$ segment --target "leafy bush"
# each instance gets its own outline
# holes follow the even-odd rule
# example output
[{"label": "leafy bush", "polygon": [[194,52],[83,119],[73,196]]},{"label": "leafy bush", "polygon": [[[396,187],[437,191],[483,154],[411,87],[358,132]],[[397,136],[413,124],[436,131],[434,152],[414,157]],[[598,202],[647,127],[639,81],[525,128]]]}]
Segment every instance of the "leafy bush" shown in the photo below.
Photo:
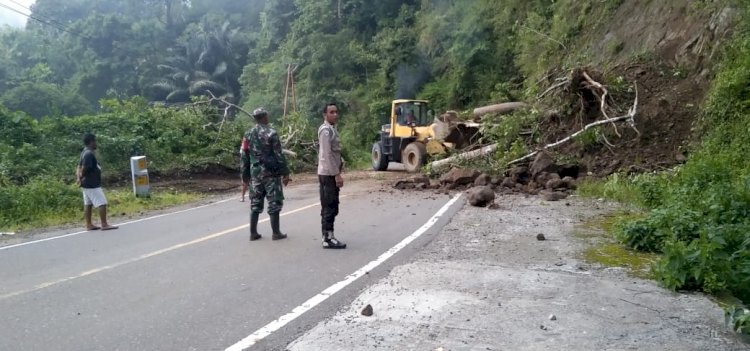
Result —
[{"label": "leafy bush", "polygon": [[[660,251],[664,254],[654,268],[657,278],[666,286],[673,289],[697,289],[713,293],[726,290],[746,303],[750,302],[750,212],[750,161],[747,157],[750,150],[747,134],[750,130],[750,71],[750,33],[745,29],[738,31],[737,37],[727,48],[721,70],[717,76],[705,106],[701,124],[704,136],[702,145],[675,174],[664,182],[644,182],[639,189],[643,205],[653,209],[646,217],[620,226],[617,235],[631,247],[645,250]],[[746,8],[745,19],[750,15],[750,8]]]}]

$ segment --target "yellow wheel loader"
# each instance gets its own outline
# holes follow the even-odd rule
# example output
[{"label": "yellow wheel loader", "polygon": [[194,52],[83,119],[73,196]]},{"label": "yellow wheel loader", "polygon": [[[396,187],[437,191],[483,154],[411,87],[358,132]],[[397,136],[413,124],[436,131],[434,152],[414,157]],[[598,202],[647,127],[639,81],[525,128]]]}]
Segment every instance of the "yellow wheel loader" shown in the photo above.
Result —
[{"label": "yellow wheel loader", "polygon": [[478,135],[478,126],[470,126],[466,123],[455,123],[458,116],[453,113],[454,119],[449,118],[450,112],[435,119],[433,113],[429,108],[429,102],[424,100],[413,100],[401,99],[392,101],[390,117],[390,123],[382,126],[377,141],[372,146],[372,165],[374,170],[383,171],[387,169],[389,162],[403,163],[407,172],[417,172],[426,162],[429,156],[445,153],[448,148],[459,148],[466,144],[473,142]]}]

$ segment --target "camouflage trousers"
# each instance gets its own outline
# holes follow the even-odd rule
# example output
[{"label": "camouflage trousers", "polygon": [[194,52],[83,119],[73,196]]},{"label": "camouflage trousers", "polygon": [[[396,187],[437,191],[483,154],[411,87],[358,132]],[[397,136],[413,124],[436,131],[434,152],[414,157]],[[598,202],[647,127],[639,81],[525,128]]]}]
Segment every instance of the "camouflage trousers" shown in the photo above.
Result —
[{"label": "camouflage trousers", "polygon": [[252,178],[251,183],[251,192],[250,196],[251,200],[251,211],[255,213],[262,213],[264,208],[264,199],[268,199],[268,214],[277,214],[281,212],[284,198],[281,177],[263,177],[261,178]]}]

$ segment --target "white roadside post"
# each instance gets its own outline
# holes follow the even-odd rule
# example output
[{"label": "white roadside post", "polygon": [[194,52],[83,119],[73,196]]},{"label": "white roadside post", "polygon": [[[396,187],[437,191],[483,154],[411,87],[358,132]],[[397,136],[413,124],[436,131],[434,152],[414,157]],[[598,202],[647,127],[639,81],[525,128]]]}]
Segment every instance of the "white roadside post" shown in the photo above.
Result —
[{"label": "white roadside post", "polygon": [[135,156],[130,158],[131,167],[131,171],[133,186],[134,193],[136,197],[150,197],[150,189],[148,171],[146,165],[146,156]]}]

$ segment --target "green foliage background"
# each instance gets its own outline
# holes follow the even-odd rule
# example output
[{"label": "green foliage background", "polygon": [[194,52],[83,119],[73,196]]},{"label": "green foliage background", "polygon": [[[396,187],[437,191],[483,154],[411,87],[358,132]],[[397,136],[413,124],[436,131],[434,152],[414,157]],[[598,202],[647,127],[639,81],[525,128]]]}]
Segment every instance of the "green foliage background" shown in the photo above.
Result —
[{"label": "green foliage background", "polygon": [[[589,65],[597,54],[584,46],[589,35],[598,35],[624,1],[574,0],[248,0],[37,0],[32,9],[35,15],[50,18],[66,26],[67,32],[31,21],[24,29],[0,28],[0,144],[0,227],[25,221],[24,212],[73,211],[78,205],[78,194],[70,185],[83,131],[99,135],[101,161],[110,180],[125,176],[130,155],[147,154],[151,170],[173,174],[203,170],[210,167],[236,168],[236,152],[242,131],[251,125],[247,117],[235,111],[219,131],[220,112],[216,105],[192,104],[212,92],[248,110],[264,105],[284,137],[292,136],[287,146],[300,155],[295,164],[301,170],[314,161],[314,140],[324,102],[337,101],[342,112],[341,132],[348,166],[366,166],[375,134],[387,119],[390,100],[399,97],[431,99],[434,111],[463,110],[489,102],[520,100],[538,93],[539,82],[553,70]],[[656,277],[670,288],[729,291],[746,302],[750,301],[750,171],[748,134],[750,127],[750,15],[746,1],[694,1],[694,12],[729,2],[740,11],[734,41],[723,49],[719,72],[703,111],[702,142],[685,165],[673,172],[629,178],[617,175],[593,191],[648,209],[642,218],[620,224],[617,236],[633,248],[664,253],[655,269]],[[488,139],[506,147],[486,167],[495,169],[526,151],[526,142],[539,136],[536,129],[524,141],[515,136],[533,127],[541,115],[534,110],[501,119],[484,131]],[[298,112],[281,119],[288,66],[294,67]],[[576,141],[587,145],[596,143],[596,133]],[[611,54],[623,50],[621,41],[608,45]],[[148,102],[164,102],[165,108]]]}]

